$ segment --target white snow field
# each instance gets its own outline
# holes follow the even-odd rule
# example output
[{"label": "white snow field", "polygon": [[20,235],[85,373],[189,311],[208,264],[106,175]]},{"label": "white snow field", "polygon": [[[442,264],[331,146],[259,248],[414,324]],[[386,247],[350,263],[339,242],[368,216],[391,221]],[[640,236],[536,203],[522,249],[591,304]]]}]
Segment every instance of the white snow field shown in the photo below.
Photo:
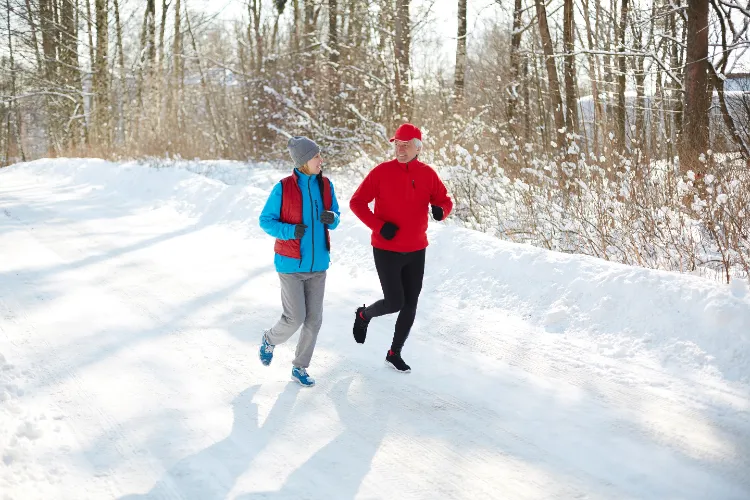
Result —
[{"label": "white snow field", "polygon": [[396,316],[374,319],[365,345],[355,344],[350,331],[356,306],[381,298],[367,230],[347,209],[350,194],[361,173],[333,176],[342,210],[342,224],[333,234],[333,263],[328,275],[323,328],[310,371],[318,386],[304,389],[289,380],[296,338],[277,348],[271,367],[261,366],[257,352],[261,332],[280,316],[279,282],[273,267],[273,240],[258,228],[258,215],[273,184],[288,173],[269,166],[227,162],[183,162],[157,168],[135,163],[58,159],[16,165],[0,170],[0,500],[61,499],[400,499],[641,499],[750,500],[750,292],[745,281],[729,286],[694,276],[648,270],[509,243],[447,223],[431,223],[425,283],[417,319],[403,354],[413,373],[401,375],[383,365]]}]

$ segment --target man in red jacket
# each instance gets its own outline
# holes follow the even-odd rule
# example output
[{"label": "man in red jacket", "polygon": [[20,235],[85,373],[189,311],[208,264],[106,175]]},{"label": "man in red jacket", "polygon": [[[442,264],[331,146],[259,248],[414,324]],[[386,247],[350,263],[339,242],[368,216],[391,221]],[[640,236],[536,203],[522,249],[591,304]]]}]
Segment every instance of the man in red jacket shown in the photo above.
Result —
[{"label": "man in red jacket", "polygon": [[[401,352],[415,318],[418,300],[423,280],[427,241],[428,209],[430,205],[434,220],[440,221],[446,218],[452,210],[453,204],[442,181],[431,167],[416,159],[422,148],[421,131],[415,126],[408,123],[399,127],[391,141],[395,146],[396,158],[378,165],[367,176],[351,198],[350,207],[354,214],[372,230],[371,242],[373,247],[374,259],[383,292],[384,298],[367,307],[360,307],[356,311],[353,333],[356,342],[364,344],[369,322],[374,317],[399,312],[391,348],[386,355],[386,363],[401,372],[409,372],[410,368],[402,359]],[[374,200],[374,212],[367,206]]]}]

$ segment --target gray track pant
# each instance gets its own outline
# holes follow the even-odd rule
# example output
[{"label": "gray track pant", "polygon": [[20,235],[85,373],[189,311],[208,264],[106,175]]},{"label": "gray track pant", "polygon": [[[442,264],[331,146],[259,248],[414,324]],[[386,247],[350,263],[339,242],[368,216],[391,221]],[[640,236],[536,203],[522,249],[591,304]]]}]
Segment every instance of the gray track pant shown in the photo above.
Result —
[{"label": "gray track pant", "polygon": [[309,366],[322,322],[323,303],[325,289],[326,271],[309,273],[279,273],[281,285],[281,294],[283,310],[282,316],[273,328],[266,332],[266,337],[269,343],[276,345],[284,343],[302,326],[301,332],[293,362],[293,366],[306,368]]}]

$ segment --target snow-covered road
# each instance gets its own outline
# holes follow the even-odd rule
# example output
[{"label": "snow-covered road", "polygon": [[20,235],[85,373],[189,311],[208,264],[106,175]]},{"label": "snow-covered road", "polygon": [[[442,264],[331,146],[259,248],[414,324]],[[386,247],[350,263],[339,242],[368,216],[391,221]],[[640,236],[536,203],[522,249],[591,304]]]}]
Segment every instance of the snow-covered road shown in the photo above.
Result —
[{"label": "snow-covered road", "polygon": [[[742,283],[730,287],[695,277],[635,268],[511,244],[452,225],[431,225],[426,277],[417,320],[403,355],[414,372],[400,375],[382,365],[396,318],[374,319],[365,345],[355,344],[350,333],[354,307],[380,296],[367,231],[346,208],[333,239],[333,263],[328,276],[323,327],[310,371],[319,384],[306,390],[288,380],[295,341],[277,348],[273,364],[266,369],[256,359],[260,335],[280,314],[279,284],[271,262],[273,241],[256,226],[267,192],[283,173],[266,166],[225,163],[157,168],[92,160],[46,160],[0,170],[0,499],[377,499],[750,499],[750,293]],[[342,207],[346,207],[354,178],[334,178]]]}]

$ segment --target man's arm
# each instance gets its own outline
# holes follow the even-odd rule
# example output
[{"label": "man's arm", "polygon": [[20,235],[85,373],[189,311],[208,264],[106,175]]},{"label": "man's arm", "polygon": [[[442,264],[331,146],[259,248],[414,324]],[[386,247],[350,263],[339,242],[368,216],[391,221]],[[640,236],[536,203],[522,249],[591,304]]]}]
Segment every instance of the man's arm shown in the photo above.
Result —
[{"label": "man's arm", "polygon": [[447,192],[447,189],[442,181],[434,170],[432,170],[433,178],[432,188],[430,196],[430,204],[434,207],[439,207],[442,211],[442,218],[439,220],[445,220],[451,212],[453,207],[453,203]]},{"label": "man's arm", "polygon": [[350,208],[355,215],[367,226],[374,231],[379,231],[385,222],[376,217],[369,207],[369,203],[373,201],[379,194],[379,182],[377,176],[377,169],[373,169],[366,177],[355,192],[350,201]]}]

